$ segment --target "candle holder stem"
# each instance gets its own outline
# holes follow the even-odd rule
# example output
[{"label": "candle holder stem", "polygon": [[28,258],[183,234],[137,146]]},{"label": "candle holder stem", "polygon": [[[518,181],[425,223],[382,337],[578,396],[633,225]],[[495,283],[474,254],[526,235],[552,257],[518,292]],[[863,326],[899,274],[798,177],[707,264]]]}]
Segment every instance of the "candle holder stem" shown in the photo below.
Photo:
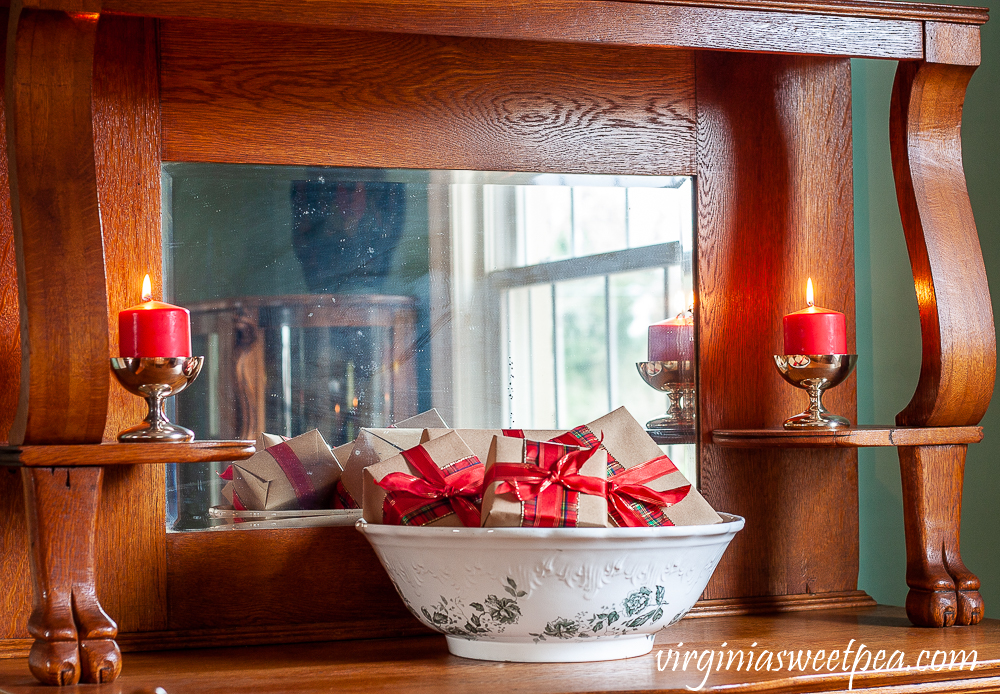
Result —
[{"label": "candle holder stem", "polygon": [[665,419],[669,419],[673,422],[680,422],[683,416],[682,399],[684,393],[682,388],[675,385],[668,387],[665,391],[669,400],[669,405],[667,410]]},{"label": "candle holder stem", "polygon": [[194,440],[194,433],[188,429],[170,422],[164,412],[165,399],[182,391],[197,377],[203,362],[203,357],[153,358],[116,358],[111,360],[113,373],[122,385],[130,392],[144,398],[148,407],[148,413],[142,422],[119,433],[118,442],[188,442]]},{"label": "candle holder stem", "polygon": [[847,418],[830,413],[823,404],[822,397],[825,391],[841,383],[853,371],[857,359],[856,355],[836,354],[838,355],[775,355],[775,364],[783,378],[791,384],[806,391],[810,402],[806,410],[787,419],[784,423],[785,428],[831,429],[850,428],[850,422]]}]

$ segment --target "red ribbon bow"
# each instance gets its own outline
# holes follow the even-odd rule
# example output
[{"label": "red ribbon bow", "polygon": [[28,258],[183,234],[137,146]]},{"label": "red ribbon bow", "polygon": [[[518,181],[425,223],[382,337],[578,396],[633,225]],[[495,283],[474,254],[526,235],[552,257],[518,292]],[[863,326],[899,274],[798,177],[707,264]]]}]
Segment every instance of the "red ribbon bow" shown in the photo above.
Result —
[{"label": "red ribbon bow", "polygon": [[375,483],[392,495],[393,505],[384,504],[384,508],[391,508],[393,517],[387,519],[390,523],[401,524],[402,518],[428,505],[429,501],[446,501],[466,527],[479,527],[481,516],[479,505],[482,497],[484,467],[476,457],[474,464],[446,476],[421,445],[401,452],[402,456],[422,477],[416,477],[400,472],[391,473]]},{"label": "red ribbon bow", "polygon": [[497,494],[512,493],[522,503],[535,499],[536,507],[533,522],[536,526],[548,527],[566,523],[566,492],[581,493],[604,497],[606,490],[604,479],[578,474],[580,469],[597,452],[597,447],[568,449],[565,445],[543,442],[527,441],[525,447],[526,463],[497,463],[488,470],[484,482],[486,486],[499,479],[500,483],[495,490]]},{"label": "red ribbon bow", "polygon": [[[651,517],[655,510],[674,505],[686,497],[691,488],[690,484],[661,492],[650,489],[646,483],[676,471],[676,466],[664,455],[618,473],[607,480],[607,494],[610,514],[620,527],[641,527],[651,525],[631,504],[638,502]],[[662,525],[673,525],[667,518]]]}]

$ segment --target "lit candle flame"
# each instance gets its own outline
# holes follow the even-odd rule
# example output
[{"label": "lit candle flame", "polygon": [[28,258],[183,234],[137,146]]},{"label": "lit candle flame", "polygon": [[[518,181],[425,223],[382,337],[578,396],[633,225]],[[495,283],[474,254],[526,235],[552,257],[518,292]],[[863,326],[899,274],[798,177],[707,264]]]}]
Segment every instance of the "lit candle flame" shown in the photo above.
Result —
[{"label": "lit candle flame", "polygon": [[814,307],[814,293],[813,284],[810,276],[807,280],[806,296],[807,302],[808,307]]},{"label": "lit candle flame", "polygon": [[142,302],[148,302],[152,300],[152,293],[150,275],[146,274],[143,281],[142,288],[141,298]]}]

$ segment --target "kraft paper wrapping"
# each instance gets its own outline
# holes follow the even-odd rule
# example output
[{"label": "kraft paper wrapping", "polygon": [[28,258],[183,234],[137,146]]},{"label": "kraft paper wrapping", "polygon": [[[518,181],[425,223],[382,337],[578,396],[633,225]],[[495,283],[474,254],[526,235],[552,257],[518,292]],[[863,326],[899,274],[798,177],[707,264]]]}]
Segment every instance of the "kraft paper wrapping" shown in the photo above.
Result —
[{"label": "kraft paper wrapping", "polygon": [[[369,523],[383,524],[383,506],[387,492],[375,483],[393,472],[399,472],[418,477],[419,473],[405,460],[402,454],[396,454],[381,462],[376,463],[363,469],[363,518]],[[473,452],[457,434],[450,433],[419,445],[424,449],[438,467],[443,468],[453,463],[474,456]],[[438,526],[462,526],[463,524],[455,513],[451,512],[446,515],[424,524]]]},{"label": "kraft paper wrapping", "polygon": [[[501,482],[495,481],[486,487],[484,493],[482,514],[484,527],[518,527],[522,525],[523,515],[523,505],[513,493],[497,494],[495,489]],[[498,463],[525,463],[526,440],[504,436],[494,436],[491,445],[486,464],[487,471]],[[576,527],[609,527],[607,504],[606,497],[580,493],[578,500],[578,518]],[[579,474],[605,480],[607,467],[607,455],[605,450],[597,450],[593,455],[579,470]]]},{"label": "kraft paper wrapping", "polygon": [[[635,420],[625,407],[621,407],[585,426],[600,440],[603,433],[602,447],[607,451],[609,458],[625,469],[630,468],[663,455],[662,450],[649,436],[641,424]],[[683,500],[662,510],[668,519],[676,526],[720,523],[722,519],[693,486]],[[681,472],[677,471],[645,484],[651,489],[660,492],[690,484]],[[615,463],[609,461],[609,479],[613,478]]]},{"label": "kraft paper wrapping", "polygon": [[416,428],[363,428],[354,443],[351,452],[346,461],[342,462],[344,470],[341,480],[342,485],[356,502],[360,502],[364,496],[363,472],[366,467],[386,460],[405,450],[420,444],[423,430]]},{"label": "kraft paper wrapping", "polygon": [[[427,428],[422,439],[424,441],[435,439],[451,431],[455,431],[482,461],[486,460],[489,454],[492,443],[494,437],[503,437],[508,435],[502,429],[441,429]],[[516,430],[519,436],[515,438],[537,441],[547,441],[567,432],[564,430]]]},{"label": "kraft paper wrapping", "polygon": [[234,493],[247,510],[285,510],[327,508],[334,487],[341,476],[341,469],[319,431],[313,430],[287,441],[276,443],[258,451],[249,459],[232,465],[232,487],[223,493]]}]

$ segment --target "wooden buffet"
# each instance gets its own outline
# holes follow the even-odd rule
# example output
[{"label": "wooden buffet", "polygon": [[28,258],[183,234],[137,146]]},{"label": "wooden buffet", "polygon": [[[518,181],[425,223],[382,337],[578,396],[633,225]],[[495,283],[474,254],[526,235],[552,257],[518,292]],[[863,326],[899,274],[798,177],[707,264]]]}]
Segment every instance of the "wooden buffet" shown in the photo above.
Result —
[{"label": "wooden buffet", "polygon": [[[909,620],[928,626],[976,625],[983,619],[978,579],[962,565],[958,544],[964,456],[992,395],[997,355],[988,288],[961,162],[960,122],[965,88],[979,61],[979,26],[988,19],[985,9],[865,0],[669,0],[642,2],[610,0],[313,0],[31,0],[10,3],[5,76],[5,149],[0,149],[0,173],[12,191],[0,203],[0,432],[9,431],[0,469],[0,655],[30,658],[34,675],[49,683],[108,682],[118,675],[124,651],[396,637],[419,633],[365,542],[351,529],[325,528],[222,534],[166,534],[162,463],[217,459],[222,446],[233,459],[251,452],[238,442],[139,454],[108,440],[140,415],[140,402],[112,383],[107,365],[120,311],[147,266],[160,287],[160,161],[683,175],[696,176],[699,487],[716,508],[747,517],[747,526],[731,546],[693,615],[711,614],[718,633],[749,628],[746,613],[801,609],[796,634],[823,627],[817,609],[839,608],[862,622],[873,601],[858,589],[857,445],[897,445],[903,473]],[[899,60],[890,127],[897,190],[920,308],[924,357],[916,395],[892,426],[812,443],[774,431],[799,401],[770,365],[782,315],[793,309],[801,278],[808,272],[838,300],[829,307],[854,315],[850,56]],[[432,657],[436,665],[413,676],[457,679],[538,670],[468,663],[441,656],[441,643],[425,640],[385,642],[395,665]],[[372,663],[371,644],[308,649],[306,659],[337,651],[344,669],[327,671],[350,686],[351,657]],[[829,394],[829,408],[857,420],[853,378]],[[997,629],[989,620],[948,639],[972,645]],[[806,680],[780,682],[785,690],[843,687],[843,682]],[[152,655],[136,657],[136,675],[174,666]],[[566,689],[619,688],[610,674],[596,685],[566,680]],[[780,634],[787,619],[752,623]],[[13,689],[17,679],[2,665],[0,686]],[[983,689],[997,684],[988,679],[949,686]],[[920,675],[898,683],[913,687],[936,677]],[[668,632],[699,630],[695,619]],[[896,612],[884,624],[905,629]],[[653,678],[646,689],[676,686]]]}]

